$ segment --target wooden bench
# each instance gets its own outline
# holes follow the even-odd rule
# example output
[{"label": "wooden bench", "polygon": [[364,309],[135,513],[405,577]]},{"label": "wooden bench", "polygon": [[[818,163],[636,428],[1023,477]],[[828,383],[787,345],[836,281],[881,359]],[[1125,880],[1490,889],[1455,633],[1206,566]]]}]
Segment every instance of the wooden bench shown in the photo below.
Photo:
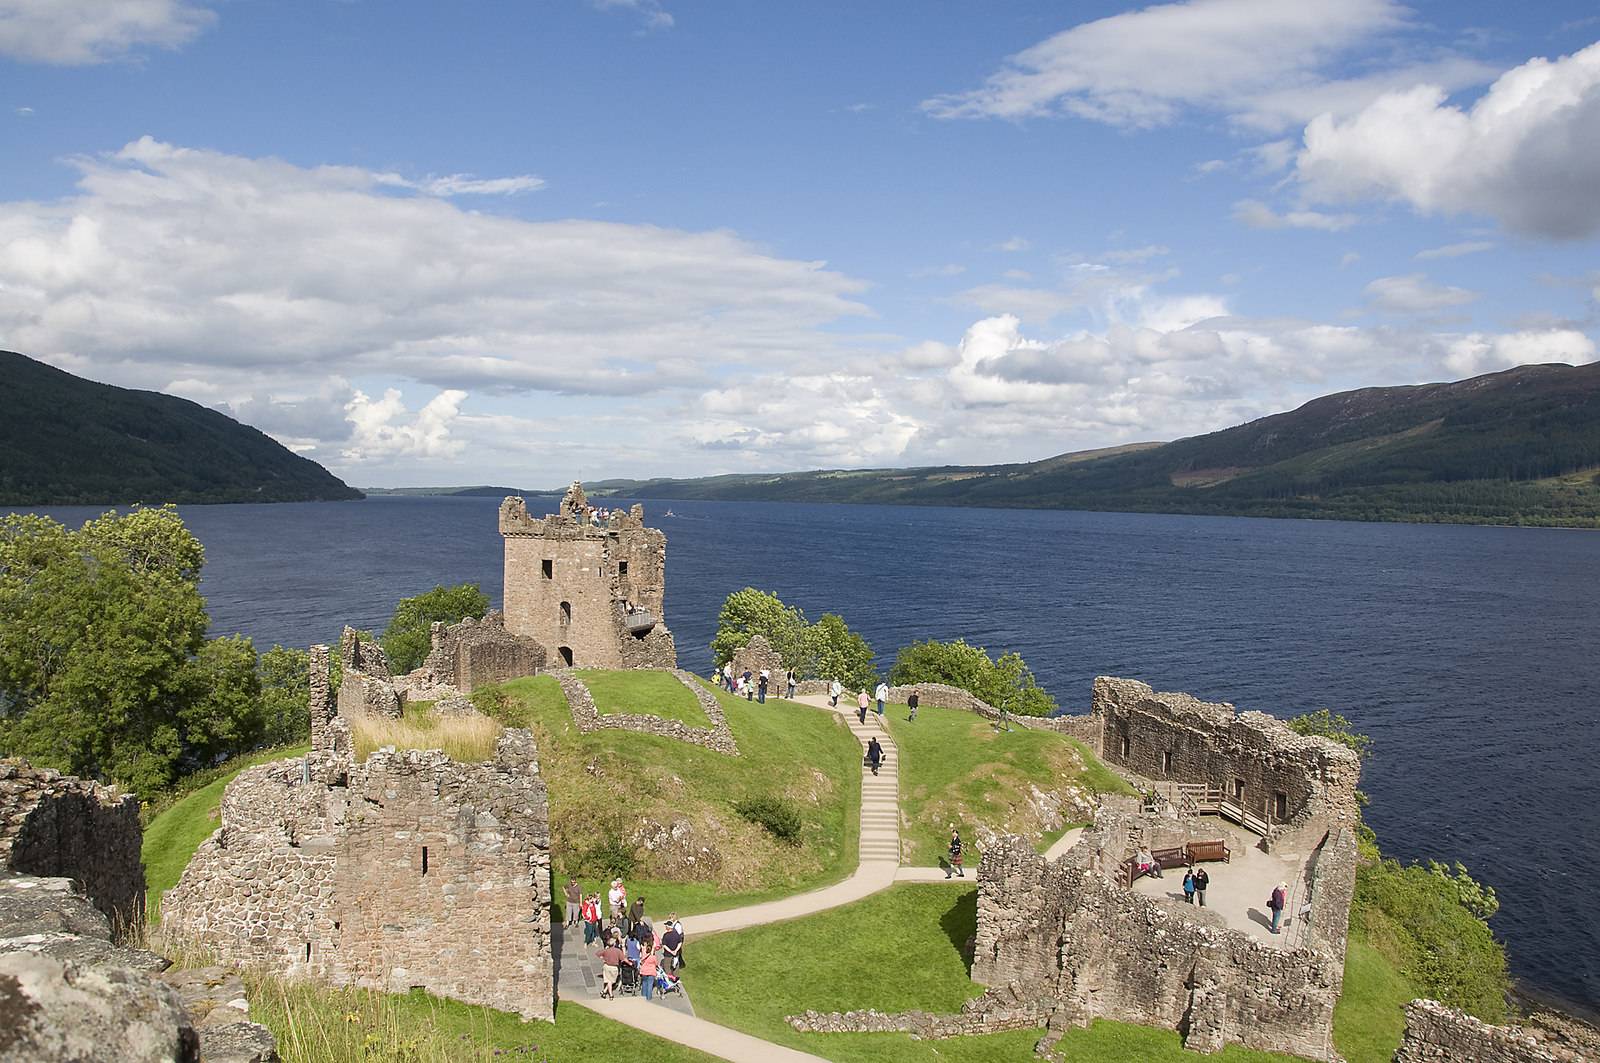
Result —
[{"label": "wooden bench", "polygon": [[1201,862],[1231,862],[1231,851],[1224,839],[1203,841],[1190,841],[1186,847],[1188,862],[1192,863]]},{"label": "wooden bench", "polygon": [[1189,861],[1185,847],[1178,847],[1152,850],[1151,854],[1154,860],[1161,869],[1168,870],[1185,866]]}]

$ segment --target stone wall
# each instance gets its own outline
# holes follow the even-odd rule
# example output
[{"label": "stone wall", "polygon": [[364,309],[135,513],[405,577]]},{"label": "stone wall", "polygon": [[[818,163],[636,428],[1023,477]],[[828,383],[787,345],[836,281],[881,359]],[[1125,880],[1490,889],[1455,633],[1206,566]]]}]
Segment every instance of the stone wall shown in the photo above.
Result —
[{"label": "stone wall", "polygon": [[886,1013],[871,1009],[846,1012],[822,1013],[811,1010],[786,1019],[792,1028],[803,1033],[867,1033],[902,1032],[910,1034],[913,1041],[983,1035],[1011,1030],[1039,1028],[1048,1020],[1048,1010],[1032,994],[1015,987],[987,990],[982,996],[966,1001],[956,1014],[937,1014],[919,1010],[897,1013]]},{"label": "stone wall", "polygon": [[559,682],[575,721],[584,734],[604,728],[623,730],[672,738],[734,756],[740,755],[718,699],[691,674],[680,670],[672,670],[672,674],[693,693],[713,726],[709,728],[694,727],[679,720],[641,713],[600,714],[588,688],[573,672],[563,669],[550,672]]},{"label": "stone wall", "polygon": [[401,702],[396,691],[386,655],[377,643],[364,638],[353,628],[346,626],[343,630],[340,643],[341,681],[337,698],[340,713],[347,717],[369,716],[399,718],[402,714]]},{"label": "stone wall", "polygon": [[675,647],[664,623],[666,537],[659,529],[645,527],[642,506],[611,514],[608,520],[597,525],[579,484],[572,485],[557,512],[538,520],[529,514],[524,499],[508,496],[500,508],[499,529],[504,539],[504,590],[505,628],[513,634],[531,637],[550,651],[550,663],[557,666],[601,668],[676,666]]},{"label": "stone wall", "polygon": [[1095,680],[1092,715],[1102,730],[1101,757],[1109,764],[1151,780],[1168,780],[1218,787],[1248,811],[1266,817],[1273,825],[1264,842],[1270,848],[1280,844],[1312,848],[1330,831],[1357,826],[1359,807],[1355,794],[1360,772],[1359,758],[1349,749],[1328,739],[1298,735],[1278,719],[1261,712],[1237,713],[1231,705],[1207,703],[1182,693],[1158,693],[1142,682],[1101,676]]},{"label": "stone wall", "polygon": [[554,987],[549,922],[548,802],[529,732],[508,729],[490,762],[458,765],[440,752],[380,750],[359,765],[346,756],[341,771],[312,767],[320,755],[250,768],[230,783],[223,798],[222,827],[200,846],[178,885],[163,896],[162,926],[233,961],[262,965],[277,972],[394,991],[416,988],[541,1019],[553,1018]]},{"label": "stone wall", "polygon": [[142,839],[138,797],[50,770],[35,769],[22,760],[0,760],[0,869],[29,875],[72,879],[97,908],[106,915],[117,935],[143,924],[145,880],[140,852]]},{"label": "stone wall", "polygon": [[1537,1063],[1575,1063],[1584,1058],[1573,1051],[1549,1043],[1520,1027],[1491,1025],[1433,1000],[1413,1000],[1405,1006],[1406,1026],[1402,1042],[1394,1057],[1394,1063]]},{"label": "stone wall", "polygon": [[1052,1029],[1102,1018],[1180,1030],[1189,1049],[1211,1053],[1230,1043],[1328,1061],[1337,1058],[1332,1045],[1332,1016],[1343,975],[1340,959],[1316,948],[1275,948],[1232,929],[1197,921],[1176,902],[1139,895],[1110,880],[1103,865],[1120,856],[1124,844],[1097,823],[1107,845],[1080,844],[1052,865],[1021,838],[1009,837],[984,852],[979,873],[979,911],[972,976],[980,985],[1025,987],[1048,1003]]},{"label": "stone wall", "polygon": [[761,670],[766,669],[769,674],[768,695],[782,697],[786,692],[786,680],[787,666],[783,659],[763,635],[753,635],[745,645],[736,650],[731,660],[734,676],[736,680],[747,670],[752,674],[752,683],[758,683]]},{"label": "stone wall", "polygon": [[422,670],[437,684],[448,684],[460,692],[469,694],[478,688],[536,674],[547,666],[548,656],[546,648],[534,639],[506,631],[503,612],[492,611],[480,620],[468,618],[452,626],[434,622],[430,632],[431,649]]}]

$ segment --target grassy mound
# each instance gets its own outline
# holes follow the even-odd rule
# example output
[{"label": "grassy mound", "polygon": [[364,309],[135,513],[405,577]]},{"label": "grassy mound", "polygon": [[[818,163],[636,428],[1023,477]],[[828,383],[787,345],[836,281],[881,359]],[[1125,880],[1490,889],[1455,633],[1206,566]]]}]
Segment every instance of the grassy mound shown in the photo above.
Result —
[{"label": "grassy mound", "polygon": [[[791,703],[754,704],[721,692],[717,695],[742,755],[731,757],[672,739],[607,728],[585,735],[576,726],[556,680],[543,676],[517,680],[475,695],[478,705],[508,725],[533,729],[539,743],[541,768],[550,794],[554,891],[559,896],[567,875],[577,875],[586,891],[597,890],[615,874],[626,878],[631,896],[645,895],[649,912],[689,914],[760,901],[840,880],[856,868],[860,794],[860,747],[836,714]],[[765,796],[779,797],[799,811],[801,823],[795,842],[780,839],[737,813],[734,805]],[[694,699],[674,678],[661,678]]]},{"label": "grassy mound", "polygon": [[598,712],[603,715],[633,713],[653,715],[666,719],[679,720],[690,727],[710,728],[711,722],[693,693],[670,673],[654,670],[626,671],[580,670],[575,674],[589,688]]},{"label": "grassy mound", "polygon": [[162,892],[175,886],[198,846],[220,826],[219,807],[226,785],[248,767],[306,753],[310,746],[267,750],[234,760],[208,773],[210,781],[168,805],[150,820],[144,829],[141,856],[146,869],[147,891],[147,917],[152,923],[159,920],[159,899]]},{"label": "grassy mound", "polygon": [[285,1063],[451,1063],[508,1058],[541,1061],[616,1059],[652,1063],[712,1063],[713,1057],[633,1029],[572,1004],[558,1003],[555,1024],[524,1022],[512,1014],[438,998],[417,990],[402,996],[357,989],[333,989],[305,981],[291,982],[250,973],[247,977],[253,1019],[271,1028]]},{"label": "grassy mound", "polygon": [[[953,1012],[983,989],[971,982],[962,949],[976,927],[976,889],[936,885],[902,885],[853,904],[789,922],[712,936],[687,945],[685,978],[699,1016],[771,1041],[845,1063],[1011,1063],[1029,1058],[1042,1029],[936,1041],[914,1041],[906,1034],[799,1034],[783,1018],[811,1008],[826,1012],[870,1008],[893,1012],[918,1008],[939,1013]],[[1070,1031],[1060,1047],[1065,1057],[1077,1061],[1188,1063],[1196,1057],[1183,1050],[1177,1033],[1099,1021],[1087,1029]],[[1210,1058],[1229,1063],[1289,1063],[1290,1057],[1229,1048]]]},{"label": "grassy mound", "polygon": [[487,716],[437,716],[428,702],[406,704],[402,718],[362,717],[350,720],[352,738],[357,759],[362,760],[378,749],[389,745],[399,750],[418,749],[440,750],[459,763],[473,763],[488,760],[494,755],[497,742],[505,727],[499,722]]},{"label": "grassy mound", "polygon": [[[1010,732],[997,731],[987,719],[965,710],[922,707],[913,723],[903,705],[886,706],[886,721],[900,752],[899,778],[904,862],[914,866],[933,866],[946,854],[951,826],[959,826],[968,848],[967,865],[977,865],[977,823],[999,832],[1035,838],[1042,849],[1055,840],[1067,827],[1087,820],[1075,814],[1069,798],[1111,792],[1132,792],[1128,785],[1103,765],[1085,745],[1065,735],[1013,726]],[[1042,793],[1061,797],[1066,824],[1048,829],[1040,806],[1031,797],[1035,785]]]}]

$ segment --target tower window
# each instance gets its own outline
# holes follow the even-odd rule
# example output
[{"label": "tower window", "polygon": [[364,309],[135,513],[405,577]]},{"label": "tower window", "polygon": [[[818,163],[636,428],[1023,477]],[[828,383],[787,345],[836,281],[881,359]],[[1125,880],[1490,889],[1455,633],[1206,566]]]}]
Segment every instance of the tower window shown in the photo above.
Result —
[{"label": "tower window", "polygon": [[544,559],[542,562],[542,574],[545,579],[553,579],[553,559]]},{"label": "tower window", "polygon": [[1130,756],[1131,748],[1131,742],[1129,737],[1125,735],[1121,739],[1121,755],[1124,759]]},{"label": "tower window", "polygon": [[563,627],[571,623],[572,613],[570,602],[562,601],[560,604],[560,622]]},{"label": "tower window", "polygon": [[421,871],[422,875],[427,875],[429,868],[429,855],[427,846],[421,847]]},{"label": "tower window", "polygon": [[1163,754],[1163,772],[1168,775],[1172,773],[1173,755],[1171,751],[1165,751]]},{"label": "tower window", "polygon": [[628,574],[629,565],[627,560],[620,560],[618,563],[618,575],[625,578]]},{"label": "tower window", "polygon": [[1276,792],[1274,798],[1274,819],[1281,821],[1287,818],[1287,795],[1282,792]]}]

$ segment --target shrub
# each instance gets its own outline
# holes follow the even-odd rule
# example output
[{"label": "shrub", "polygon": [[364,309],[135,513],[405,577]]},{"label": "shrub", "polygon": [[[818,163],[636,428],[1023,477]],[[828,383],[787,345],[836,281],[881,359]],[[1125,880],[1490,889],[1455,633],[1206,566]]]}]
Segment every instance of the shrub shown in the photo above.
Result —
[{"label": "shrub", "polygon": [[989,704],[1018,715],[1048,716],[1058,708],[1055,699],[1040,686],[1020,655],[1015,653],[1004,654],[997,660],[991,659],[986,650],[959,639],[950,642],[924,641],[901,648],[890,673],[890,681],[895,684],[940,683],[965,689]]},{"label": "shrub", "polygon": [[608,830],[599,834],[591,844],[580,853],[575,874],[580,877],[594,877],[606,880],[632,877],[637,863],[636,848],[616,830]]},{"label": "shrub", "polygon": [[422,664],[431,647],[431,626],[433,622],[456,623],[468,617],[482,617],[491,603],[478,584],[465,583],[449,587],[439,585],[423,594],[400,600],[393,616],[380,641],[393,669],[397,674],[411,671]]},{"label": "shrub", "polygon": [[768,794],[749,797],[735,803],[735,811],[743,818],[762,827],[779,840],[792,844],[798,844],[803,825],[803,819],[795,803],[781,796]]}]

